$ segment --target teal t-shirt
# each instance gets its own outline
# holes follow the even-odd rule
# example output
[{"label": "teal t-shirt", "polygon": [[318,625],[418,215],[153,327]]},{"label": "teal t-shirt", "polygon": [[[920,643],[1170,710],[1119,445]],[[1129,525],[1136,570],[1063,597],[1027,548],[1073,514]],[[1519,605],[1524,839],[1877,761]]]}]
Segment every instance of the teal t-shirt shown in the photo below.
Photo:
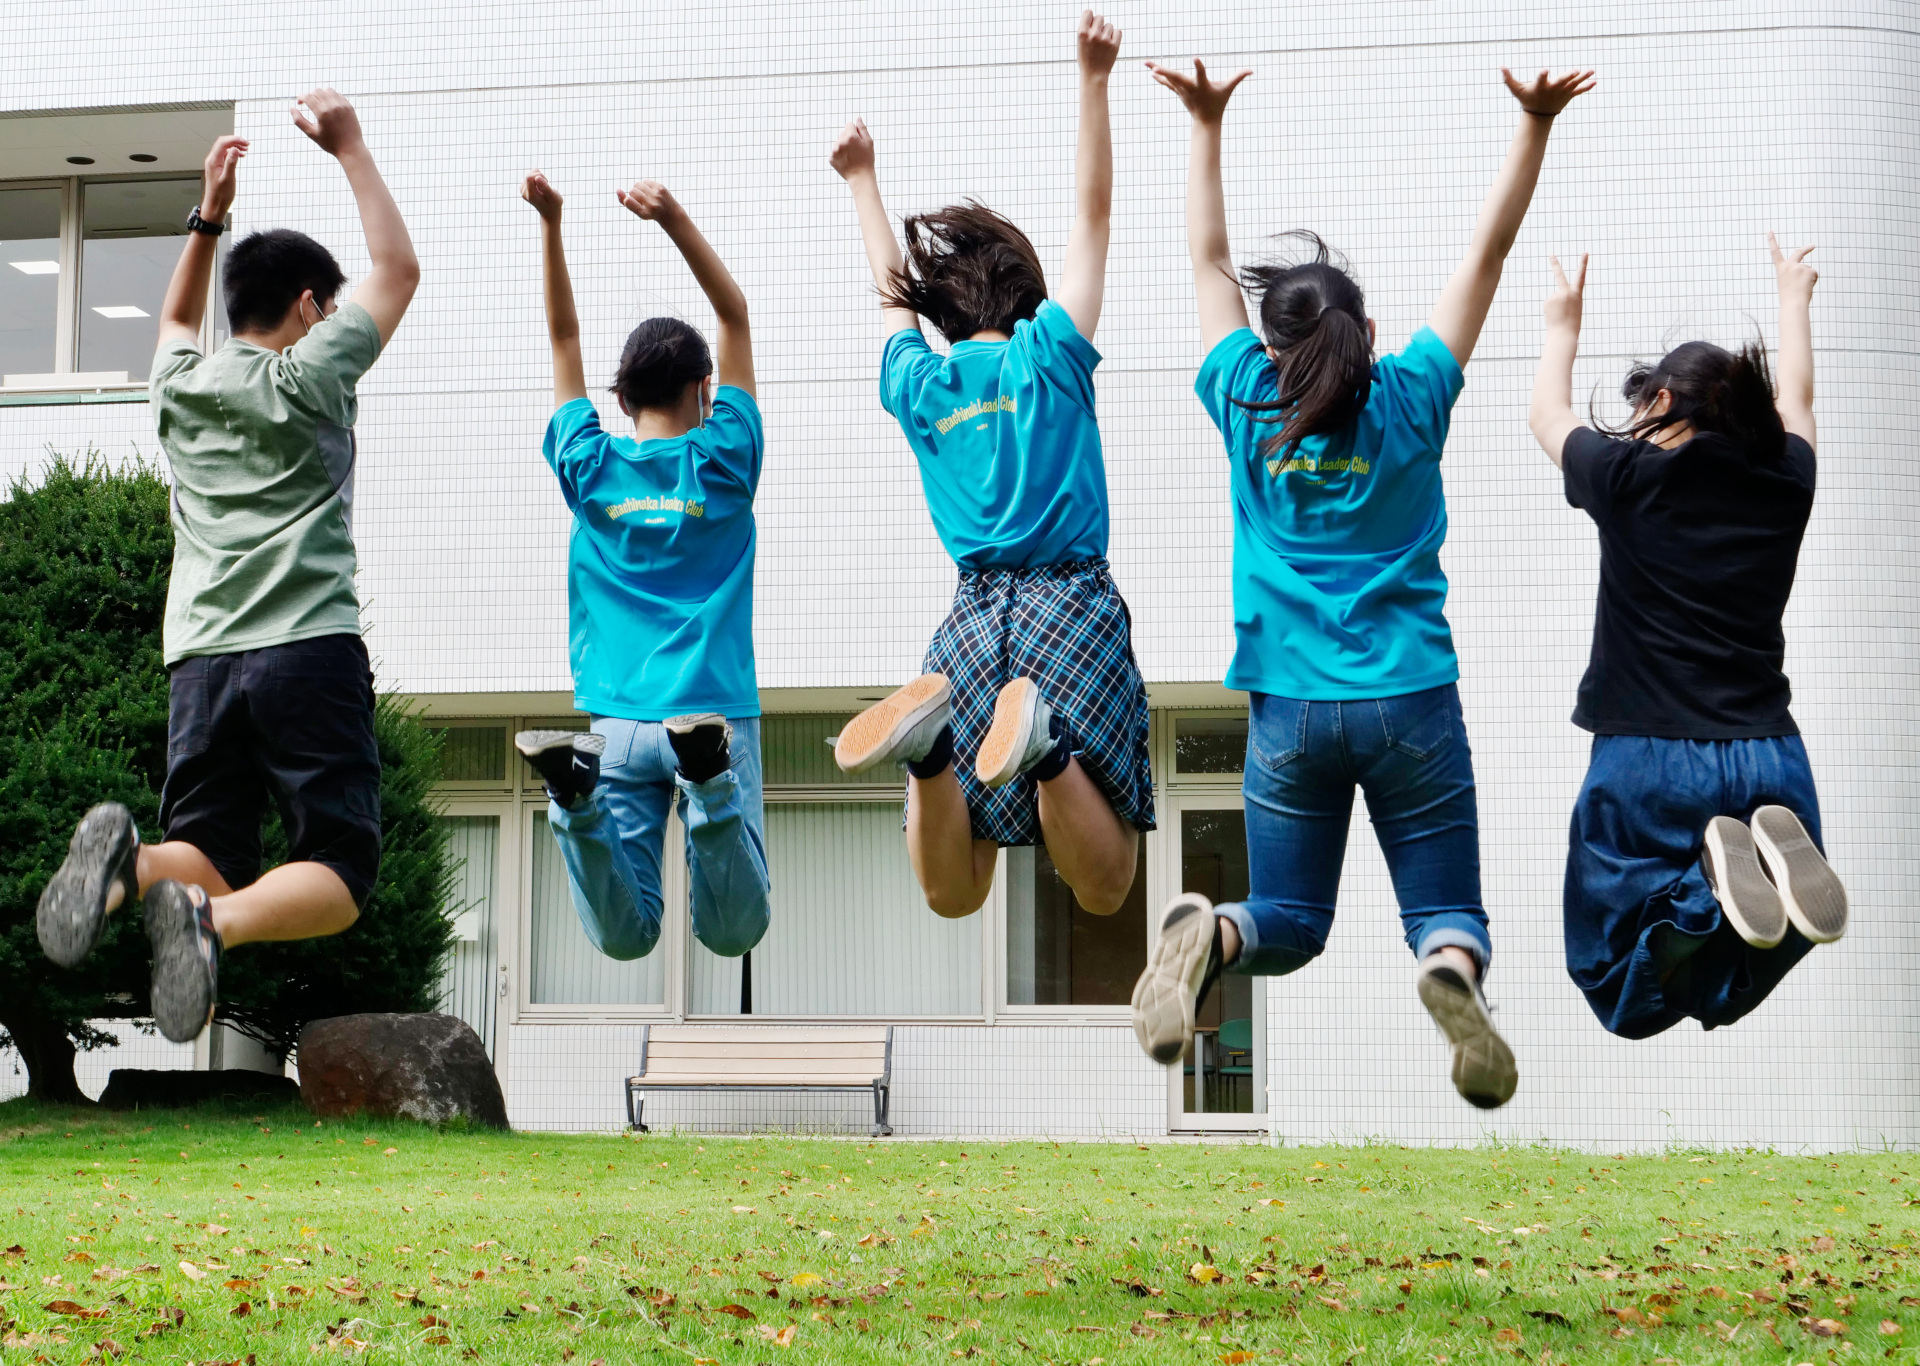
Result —
[{"label": "teal t-shirt", "polygon": [[1049,299],[1004,342],[962,341],[944,357],[933,351],[918,328],[898,331],[888,340],[880,369],[882,406],[897,419],[916,456],[933,525],[951,557],[962,570],[1029,568],[1100,557],[1107,553],[1109,518],[1107,489],[1094,401],[1093,371],[1102,358],[1061,306]]},{"label": "teal t-shirt", "polygon": [[642,440],[604,433],[592,401],[582,398],[563,404],[550,419],[543,447],[574,517],[569,546],[569,646],[577,708],[590,713],[647,722],[707,710],[738,719],[760,715],[752,636],[752,602],[756,531],[752,505],[764,456],[761,417],[753,397],[737,387],[720,386],[708,422],[678,438]]},{"label": "teal t-shirt", "polygon": [[1436,333],[1423,327],[1401,353],[1376,360],[1365,410],[1341,432],[1309,438],[1283,456],[1262,454],[1260,444],[1279,424],[1257,421],[1239,402],[1272,402],[1278,389],[1274,367],[1254,331],[1239,329],[1215,346],[1200,369],[1195,390],[1226,442],[1230,458],[1234,524],[1233,577],[1236,650],[1225,681],[1230,688],[1306,700],[1348,700],[1402,695],[1454,682],[1460,672],[1444,610],[1448,586],[1438,558],[1448,527],[1440,467],[1452,406],[1462,388],[1462,370]]}]

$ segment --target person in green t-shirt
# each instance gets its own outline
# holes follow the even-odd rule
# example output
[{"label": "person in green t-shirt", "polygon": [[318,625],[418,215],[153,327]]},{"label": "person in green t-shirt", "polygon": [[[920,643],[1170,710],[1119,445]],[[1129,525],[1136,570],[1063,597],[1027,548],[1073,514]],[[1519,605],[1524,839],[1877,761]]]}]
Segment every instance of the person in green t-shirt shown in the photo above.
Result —
[{"label": "person in green t-shirt", "polygon": [[[289,228],[253,233],[229,251],[221,278],[232,339],[210,357],[199,345],[216,246],[249,142],[231,135],[216,139],[204,166],[203,194],[161,310],[159,347],[149,381],[158,433],[172,470],[175,550],[162,640],[170,679],[168,767],[160,811],[165,842],[143,846],[129,811],[115,802],[93,807],[77,826],[67,858],[41,894],[36,925],[44,952],[60,967],[77,966],[98,941],[107,913],[140,898],[153,953],[152,1006],[160,1031],[175,1042],[193,1039],[213,1018],[221,951],[242,943],[335,935],[354,923],[378,876],[381,834],[372,678],[360,626],[351,525],[357,383],[390,339],[418,286],[419,268],[405,225],[365,143],[354,108],[332,89],[315,89],[291,108],[296,126],[340,163],[357,201],[373,270],[343,305],[336,303],[345,277],[325,246]],[[262,875],[261,819],[270,798],[282,814],[292,857]]]}]

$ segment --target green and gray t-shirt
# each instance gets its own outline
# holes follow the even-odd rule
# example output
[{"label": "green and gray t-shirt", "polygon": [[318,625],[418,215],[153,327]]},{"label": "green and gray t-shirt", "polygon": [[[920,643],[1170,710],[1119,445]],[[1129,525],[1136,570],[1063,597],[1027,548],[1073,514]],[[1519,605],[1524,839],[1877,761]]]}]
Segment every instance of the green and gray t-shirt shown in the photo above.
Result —
[{"label": "green and gray t-shirt", "polygon": [[233,338],[210,358],[185,339],[166,343],[158,349],[150,381],[158,434],[173,473],[174,559],[164,626],[164,658],[168,666],[187,657],[238,652],[334,634],[360,634],[351,521],[357,382],[379,356],[381,342],[373,318],[349,302],[282,353]]}]

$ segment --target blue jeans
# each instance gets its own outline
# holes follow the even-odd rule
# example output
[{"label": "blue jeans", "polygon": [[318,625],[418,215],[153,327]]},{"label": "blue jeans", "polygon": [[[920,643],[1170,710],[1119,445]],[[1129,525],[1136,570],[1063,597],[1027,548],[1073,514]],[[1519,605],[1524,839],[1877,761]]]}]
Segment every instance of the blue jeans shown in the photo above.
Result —
[{"label": "blue jeans", "polygon": [[1260,976],[1294,972],[1321,953],[1331,930],[1356,785],[1362,790],[1392,878],[1408,947],[1420,958],[1448,945],[1468,950],[1484,970],[1491,958],[1491,944],[1481,898],[1476,790],[1457,688],[1452,684],[1407,695],[1359,701],[1311,702],[1254,693],[1243,785],[1251,893],[1247,901],[1216,908],[1235,923],[1243,945],[1228,970]]},{"label": "blue jeans", "polygon": [[1804,746],[1799,736],[1725,741],[1703,741],[1600,735],[1593,740],[1590,765],[1572,816],[1564,896],[1564,929],[1568,972],[1605,1028],[1627,1038],[1646,1038],[1692,1016],[1708,1029],[1732,1023],[1756,1008],[1813,945],[1790,926],[1781,945],[1764,951],[1748,945],[1727,923],[1699,865],[1706,825],[1720,814],[1746,821],[1760,805],[1777,804],[1794,811],[1818,846],[1821,832],[1817,798]]},{"label": "blue jeans", "polygon": [[732,719],[731,768],[706,783],[692,784],[676,774],[677,760],[662,724],[596,715],[591,730],[607,738],[599,788],[580,808],[571,811],[549,802],[549,822],[567,871],[573,903],[586,935],[602,953],[619,960],[637,959],[651,952],[659,938],[662,915],[661,864],[668,814],[677,800],[685,829],[693,935],[714,954],[729,957],[743,955],[762,939],[769,922],[769,879],[765,849],[758,718]]}]

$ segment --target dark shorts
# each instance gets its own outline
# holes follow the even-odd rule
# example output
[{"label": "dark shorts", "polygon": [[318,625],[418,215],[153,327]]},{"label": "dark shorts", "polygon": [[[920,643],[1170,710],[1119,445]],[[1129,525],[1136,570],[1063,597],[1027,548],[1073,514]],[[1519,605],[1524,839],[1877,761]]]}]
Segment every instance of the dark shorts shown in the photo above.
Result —
[{"label": "dark shorts", "polygon": [[976,780],[973,760],[989,729],[998,692],[1007,682],[1023,677],[1035,680],[1084,770],[1103,793],[1117,815],[1140,832],[1155,829],[1147,693],[1131,647],[1131,616],[1112,580],[1105,559],[1017,570],[963,572],[949,613],[926,652],[924,670],[945,674],[951,681],[957,776],[968,803],[973,836],[1013,847],[1041,842],[1035,783],[1024,776],[998,789],[988,789]]},{"label": "dark shorts", "polygon": [[160,815],[165,840],[194,844],[235,890],[253,882],[262,874],[262,821],[270,799],[278,807],[290,846],[289,860],[319,862],[339,875],[362,908],[375,884],[381,856],[380,763],[375,739],[373,682],[365,645],[359,636],[339,634],[232,654],[191,657],[171,667],[167,769]]}]

